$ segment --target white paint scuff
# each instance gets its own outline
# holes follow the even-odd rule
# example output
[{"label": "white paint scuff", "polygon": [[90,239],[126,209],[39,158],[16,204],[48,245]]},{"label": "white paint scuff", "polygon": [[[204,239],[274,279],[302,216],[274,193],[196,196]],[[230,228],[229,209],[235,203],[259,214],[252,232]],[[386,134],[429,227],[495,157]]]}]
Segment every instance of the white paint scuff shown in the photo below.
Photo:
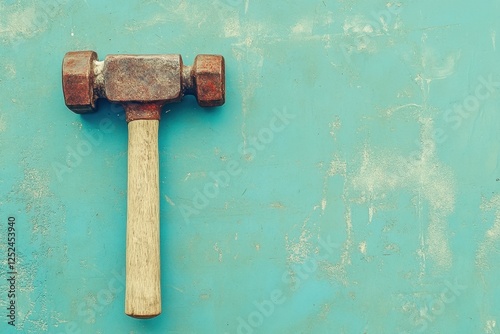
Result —
[{"label": "white paint scuff", "polygon": [[410,190],[416,199],[416,211],[421,213],[423,204],[429,207],[429,215],[418,219],[423,222],[428,222],[426,232],[422,231],[425,235],[425,241],[424,248],[419,253],[433,260],[442,268],[450,268],[452,264],[452,255],[447,237],[447,217],[453,212],[455,203],[455,180],[452,171],[438,160],[436,153],[436,147],[433,138],[434,124],[431,118],[420,117],[419,122],[421,126],[421,148],[407,157],[386,152],[376,152],[365,147],[362,153],[362,163],[360,169],[352,179],[352,187],[359,192],[357,202],[369,204],[369,220],[373,219],[378,203],[384,204],[388,193],[401,189]]},{"label": "white paint scuff", "polygon": [[6,61],[6,63],[4,66],[4,72],[9,79],[14,79],[16,76],[16,68],[14,62],[10,61]]},{"label": "white paint scuff", "polygon": [[13,42],[19,39],[33,37],[37,34],[45,29],[47,25],[36,25],[37,15],[38,15],[36,6],[22,6],[22,8],[17,8],[13,11],[11,8],[0,5],[0,10],[2,13],[2,19],[0,22],[0,37],[8,42]]},{"label": "white paint scuff", "polygon": [[376,209],[372,202],[368,207],[368,211],[369,223],[371,224],[373,220],[373,217],[376,211]]},{"label": "white paint scuff", "polygon": [[489,200],[484,200],[481,206],[482,211],[495,211],[495,219],[493,225],[486,231],[483,242],[480,245],[477,251],[476,256],[476,265],[482,269],[486,269],[490,267],[490,262],[488,256],[494,249],[500,239],[500,195],[496,195]]},{"label": "white paint scuff", "polygon": [[340,130],[342,124],[340,118],[337,116],[333,122],[329,124],[330,128],[330,134],[336,141],[336,135],[338,131],[339,130]]},{"label": "white paint scuff", "polygon": [[229,38],[234,37],[238,37],[242,34],[241,33],[240,21],[238,16],[234,16],[227,19],[224,23],[224,37]]},{"label": "white paint scuff", "polygon": [[312,19],[309,19],[303,18],[295,25],[291,28],[291,34],[292,36],[303,35],[311,35],[313,31],[313,25],[314,23]]},{"label": "white paint scuff", "polygon": [[223,258],[223,254],[221,249],[219,247],[218,243],[216,242],[213,247],[214,251],[216,251],[218,254],[218,261],[221,262],[222,262]]},{"label": "white paint scuff", "polygon": [[327,201],[324,197],[321,202],[321,209],[324,214],[324,212],[325,210],[327,205]]},{"label": "white paint scuff", "polygon": [[358,247],[359,251],[364,255],[366,255],[367,249],[367,245],[366,241],[364,241],[360,243]]},{"label": "white paint scuff", "polygon": [[326,175],[330,177],[336,175],[341,175],[345,177],[346,177],[347,169],[347,163],[346,161],[341,159],[338,155],[335,155],[330,163],[329,169]]},{"label": "white paint scuff", "polygon": [[302,223],[301,232],[297,240],[291,240],[288,234],[285,235],[285,239],[287,256],[287,261],[291,264],[302,264],[307,259],[311,252],[312,245],[310,241],[311,237],[311,232],[306,228],[309,218]]},{"label": "white paint scuff", "polygon": [[486,321],[485,329],[485,333],[488,334],[494,334],[497,332],[495,331],[496,325],[496,320],[490,320]]}]

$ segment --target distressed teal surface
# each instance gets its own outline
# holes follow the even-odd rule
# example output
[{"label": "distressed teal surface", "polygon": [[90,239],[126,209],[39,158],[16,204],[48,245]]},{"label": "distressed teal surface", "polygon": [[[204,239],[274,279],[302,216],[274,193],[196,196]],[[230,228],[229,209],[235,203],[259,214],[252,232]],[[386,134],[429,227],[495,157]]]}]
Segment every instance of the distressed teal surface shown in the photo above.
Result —
[{"label": "distressed teal surface", "polygon": [[[500,333],[500,269],[500,157],[500,63],[496,44],[500,26],[498,1],[295,1],[216,0],[204,1],[0,1],[0,237],[0,333],[282,333]],[[66,51],[95,49],[103,60],[106,54],[143,53],[180,53],[188,65],[199,52],[225,55],[227,83],[226,105],[212,110],[201,109],[191,97],[165,109],[160,126],[162,315],[152,320],[135,320],[124,315],[127,130],[122,108],[102,101],[99,113],[82,117],[70,112],[64,105],[61,87],[61,62]],[[17,218],[17,327],[7,326],[7,217]]]}]

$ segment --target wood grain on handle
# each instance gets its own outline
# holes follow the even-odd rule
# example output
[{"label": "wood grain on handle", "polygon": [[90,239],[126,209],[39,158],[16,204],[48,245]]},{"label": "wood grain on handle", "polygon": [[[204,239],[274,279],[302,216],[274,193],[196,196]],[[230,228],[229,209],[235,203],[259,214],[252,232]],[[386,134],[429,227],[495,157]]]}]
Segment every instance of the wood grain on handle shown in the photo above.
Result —
[{"label": "wood grain on handle", "polygon": [[128,180],[127,203],[126,273],[125,314],[137,318],[150,318],[161,314],[160,264],[159,225],[159,170],[158,147],[158,120],[136,120],[128,123],[129,138],[128,143]]}]

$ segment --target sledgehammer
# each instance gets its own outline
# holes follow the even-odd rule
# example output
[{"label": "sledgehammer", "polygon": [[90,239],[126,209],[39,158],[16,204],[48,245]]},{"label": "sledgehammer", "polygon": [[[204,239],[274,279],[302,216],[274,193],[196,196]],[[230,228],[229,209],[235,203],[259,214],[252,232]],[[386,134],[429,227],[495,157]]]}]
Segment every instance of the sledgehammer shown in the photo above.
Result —
[{"label": "sledgehammer", "polygon": [[108,55],[104,61],[98,61],[97,54],[92,51],[67,52],[63,61],[62,76],[64,97],[67,107],[76,113],[83,114],[96,111],[96,99],[105,98],[112,102],[122,104],[125,110],[129,133],[128,146],[127,234],[126,247],[126,281],[125,314],[137,318],[150,318],[161,314],[159,224],[159,181],[158,126],[162,107],[166,104],[180,101],[185,94],[195,95],[199,105],[203,107],[211,107],[223,105],[225,101],[225,67],[224,58],[219,55],[198,55],[195,60],[193,66],[185,66],[180,55]]}]

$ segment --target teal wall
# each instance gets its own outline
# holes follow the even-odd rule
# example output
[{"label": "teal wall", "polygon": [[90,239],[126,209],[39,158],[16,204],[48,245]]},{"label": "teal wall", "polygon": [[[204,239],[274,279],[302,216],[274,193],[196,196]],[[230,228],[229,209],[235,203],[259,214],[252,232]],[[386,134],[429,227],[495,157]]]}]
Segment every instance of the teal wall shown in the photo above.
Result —
[{"label": "teal wall", "polygon": [[[500,333],[500,270],[496,265],[500,257],[500,63],[496,44],[500,26],[498,1],[407,1],[395,2],[359,0],[281,1],[233,0],[187,1],[76,1],[62,0],[30,1],[0,0],[0,275],[0,333],[44,333]],[[122,108],[102,101],[99,113],[83,117],[72,113],[64,105],[61,86],[61,62],[66,51],[94,49],[99,55],[133,53],[180,53],[189,65],[199,52],[225,55],[227,83],[226,105],[205,111],[189,96],[180,104],[166,106],[160,126],[161,240],[163,315],[151,320],[135,320],[124,315],[124,290],[127,132]],[[8,325],[8,217],[16,218],[16,328]]]}]

